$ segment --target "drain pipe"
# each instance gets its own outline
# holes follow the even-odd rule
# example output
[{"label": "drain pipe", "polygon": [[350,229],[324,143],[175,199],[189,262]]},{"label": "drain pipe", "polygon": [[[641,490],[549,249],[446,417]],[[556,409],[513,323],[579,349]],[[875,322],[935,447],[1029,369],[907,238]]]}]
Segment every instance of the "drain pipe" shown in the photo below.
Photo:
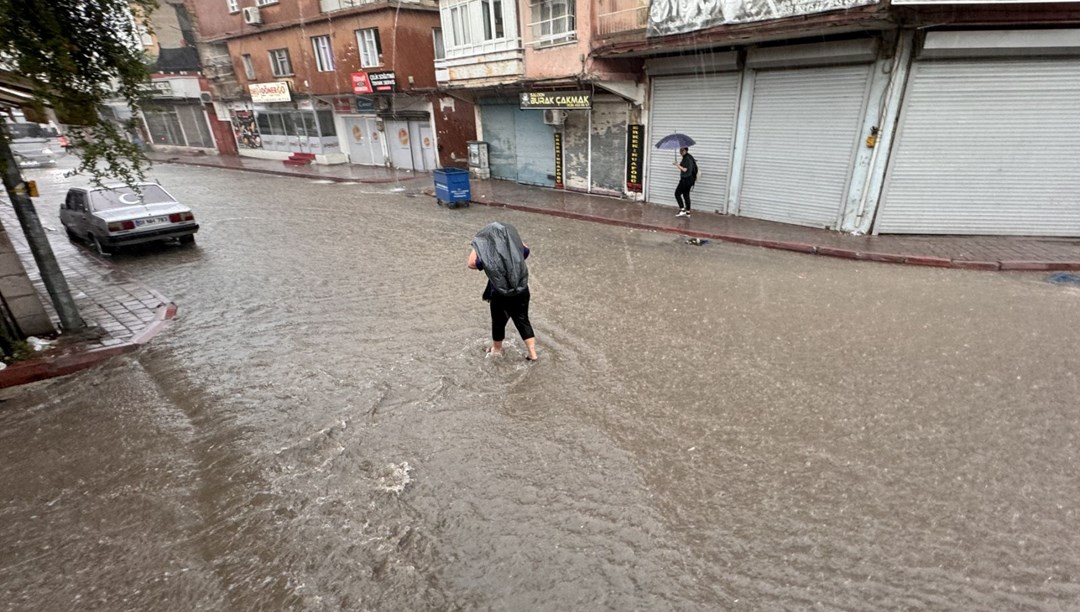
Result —
[{"label": "drain pipe", "polygon": [[[883,124],[896,82],[896,78],[904,53],[904,47],[907,37],[902,34],[898,37],[889,84],[882,98],[877,121],[877,130],[869,137],[875,139],[873,150],[868,164],[869,172],[863,186],[855,219],[856,228],[860,227],[866,212],[867,201],[879,151],[883,133],[885,129]],[[861,232],[857,228],[855,232]]]}]

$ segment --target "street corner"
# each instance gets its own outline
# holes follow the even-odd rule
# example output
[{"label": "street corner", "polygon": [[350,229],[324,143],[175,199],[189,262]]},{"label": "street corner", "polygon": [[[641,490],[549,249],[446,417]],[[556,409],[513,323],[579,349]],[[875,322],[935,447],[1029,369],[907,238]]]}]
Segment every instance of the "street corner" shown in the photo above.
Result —
[{"label": "street corner", "polygon": [[142,329],[126,340],[117,340],[104,328],[93,326],[83,330],[42,339],[34,338],[27,344],[32,353],[0,369],[0,389],[14,387],[47,379],[61,377],[98,366],[116,356],[132,352],[147,344],[170,324],[177,314],[177,305],[165,299],[155,311],[153,319]]}]

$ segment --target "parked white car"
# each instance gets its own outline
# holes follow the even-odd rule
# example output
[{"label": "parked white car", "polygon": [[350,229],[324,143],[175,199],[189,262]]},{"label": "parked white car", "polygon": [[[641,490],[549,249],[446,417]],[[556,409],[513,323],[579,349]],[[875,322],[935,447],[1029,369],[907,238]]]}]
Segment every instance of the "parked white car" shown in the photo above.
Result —
[{"label": "parked white car", "polygon": [[158,183],[142,182],[133,187],[122,184],[110,185],[100,188],[71,188],[60,210],[61,222],[72,240],[89,242],[101,254],[111,253],[123,246],[156,241],[178,240],[182,244],[193,244],[199,227],[190,208],[180,203]]}]

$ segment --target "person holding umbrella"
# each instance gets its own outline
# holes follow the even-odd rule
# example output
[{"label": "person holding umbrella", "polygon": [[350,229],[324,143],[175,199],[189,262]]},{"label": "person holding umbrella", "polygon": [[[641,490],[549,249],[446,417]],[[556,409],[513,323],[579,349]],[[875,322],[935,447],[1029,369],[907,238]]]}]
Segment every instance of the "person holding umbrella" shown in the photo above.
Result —
[{"label": "person holding umbrella", "polygon": [[680,170],[680,178],[675,193],[675,198],[680,210],[676,216],[685,217],[690,217],[691,205],[690,192],[696,181],[698,174],[698,167],[695,159],[689,152],[688,147],[696,143],[693,139],[684,134],[674,133],[660,140],[655,147],[659,149],[671,149],[678,148],[680,158],[672,163]]},{"label": "person holding umbrella", "polygon": [[688,147],[684,147],[679,150],[681,156],[681,160],[673,163],[680,171],[680,179],[675,192],[675,197],[680,209],[676,216],[690,217],[691,205],[690,192],[696,181],[698,170],[695,158],[689,152]]}]

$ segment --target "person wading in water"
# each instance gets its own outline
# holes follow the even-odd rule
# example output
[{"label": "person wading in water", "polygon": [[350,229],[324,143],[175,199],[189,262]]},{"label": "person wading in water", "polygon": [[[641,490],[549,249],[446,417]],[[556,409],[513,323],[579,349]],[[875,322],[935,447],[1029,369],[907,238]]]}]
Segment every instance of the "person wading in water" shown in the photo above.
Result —
[{"label": "person wading in water", "polygon": [[530,295],[528,284],[528,271],[525,261],[531,251],[521,240],[516,229],[512,225],[495,222],[484,227],[471,241],[472,248],[467,261],[467,268],[484,271],[489,279],[482,298],[489,302],[492,325],[492,345],[486,350],[494,354],[500,354],[505,336],[505,328],[507,321],[512,319],[528,350],[527,360],[536,361],[535,338],[528,314]]}]

